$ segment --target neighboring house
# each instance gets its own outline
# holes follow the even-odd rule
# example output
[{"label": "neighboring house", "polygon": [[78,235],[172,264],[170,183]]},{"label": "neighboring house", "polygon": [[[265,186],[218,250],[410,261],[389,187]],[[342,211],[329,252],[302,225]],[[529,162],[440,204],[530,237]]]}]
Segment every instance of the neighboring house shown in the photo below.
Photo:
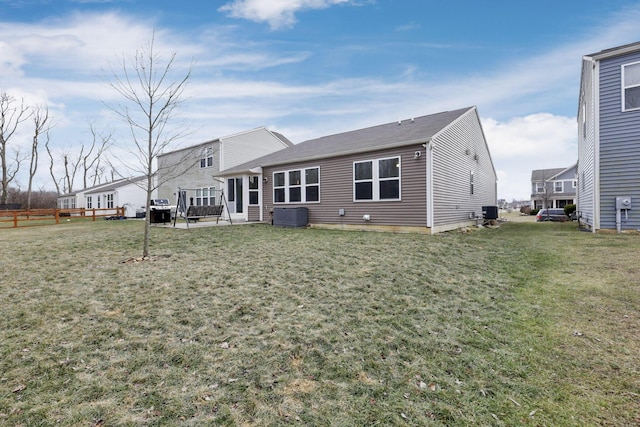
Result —
[{"label": "neighboring house", "polygon": [[564,208],[567,204],[576,204],[577,170],[577,165],[575,164],[568,168],[545,169],[532,171],[531,180],[531,205],[533,209],[550,208]]},{"label": "neighboring house", "polygon": [[294,144],[280,134],[263,127],[216,139],[178,150],[158,155],[158,198],[169,199],[171,204],[176,204],[178,189],[185,190],[187,203],[199,206],[220,204],[223,189],[232,219],[247,220],[247,208],[250,200],[244,197],[246,186],[244,180],[226,179],[220,177],[219,172],[225,168],[229,168],[267,154],[289,147]]},{"label": "neighboring house", "polygon": [[496,174],[476,108],[470,107],[313,139],[223,171],[222,175],[231,180],[243,180],[245,196],[249,201],[248,220],[270,222],[274,208],[308,208],[308,220],[311,225],[341,228],[368,228],[397,229],[412,227],[433,233],[475,224],[475,218],[482,216],[482,206],[496,206]]},{"label": "neighboring house", "polygon": [[137,209],[144,208],[146,203],[146,189],[144,189],[145,181],[146,177],[138,177],[134,178],[125,178],[83,189],[62,195],[58,197],[58,207],[62,209],[113,209],[115,214],[115,207],[125,207],[125,217],[135,217]]},{"label": "neighboring house", "polygon": [[[582,224],[594,231],[601,229],[627,229],[636,230],[640,228],[640,41],[588,55],[583,57],[578,116],[578,187],[577,208]],[[617,210],[616,200],[630,199],[629,209],[622,213]],[[617,223],[617,216],[622,216],[622,221]]]}]

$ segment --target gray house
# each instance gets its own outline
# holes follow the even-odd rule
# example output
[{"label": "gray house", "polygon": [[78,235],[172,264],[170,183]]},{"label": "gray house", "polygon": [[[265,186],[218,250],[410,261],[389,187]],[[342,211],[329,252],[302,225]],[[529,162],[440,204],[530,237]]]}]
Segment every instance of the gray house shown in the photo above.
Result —
[{"label": "gray house", "polygon": [[635,230],[640,228],[640,42],[630,44],[583,56],[578,115],[578,137],[579,141],[578,168],[577,209],[583,223],[594,232],[600,229],[630,229]]},{"label": "gray house", "polygon": [[577,163],[567,168],[544,169],[533,170],[531,178],[531,207],[534,209],[549,208],[564,208],[567,204],[576,204],[577,170]]},{"label": "gray house", "polygon": [[224,179],[219,172],[223,169],[232,167],[258,157],[292,146],[291,142],[279,133],[262,127],[215,139],[178,150],[165,153],[158,156],[158,198],[167,199],[172,203],[176,203],[178,189],[184,192],[188,205],[203,206],[220,204],[223,192],[226,198],[231,216],[236,220],[247,220],[247,208],[249,204],[248,192],[249,182],[245,179]]},{"label": "gray house", "polygon": [[306,208],[309,224],[313,226],[346,229],[355,228],[403,230],[409,229],[432,233],[454,229],[475,223],[474,218],[481,216],[483,206],[496,206],[496,174],[476,108],[470,107],[313,139],[225,170],[220,174],[230,179],[245,179],[248,183],[248,220],[269,222],[275,208]]}]

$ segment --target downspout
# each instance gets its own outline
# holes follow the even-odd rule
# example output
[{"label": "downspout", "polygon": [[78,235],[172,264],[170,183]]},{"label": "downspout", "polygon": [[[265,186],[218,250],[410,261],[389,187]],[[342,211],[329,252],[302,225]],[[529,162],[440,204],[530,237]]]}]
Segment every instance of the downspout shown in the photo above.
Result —
[{"label": "downspout", "polygon": [[263,188],[265,183],[264,178],[262,172],[258,175],[258,181],[259,179],[258,186],[258,201],[259,217],[259,221],[260,223],[264,222],[263,196]]},{"label": "downspout", "polygon": [[433,156],[433,146],[432,141],[426,141],[425,146],[427,158],[425,163],[426,171],[426,201],[427,221],[427,225],[431,230],[431,234],[434,234],[434,221],[433,217],[434,213],[433,202]]}]

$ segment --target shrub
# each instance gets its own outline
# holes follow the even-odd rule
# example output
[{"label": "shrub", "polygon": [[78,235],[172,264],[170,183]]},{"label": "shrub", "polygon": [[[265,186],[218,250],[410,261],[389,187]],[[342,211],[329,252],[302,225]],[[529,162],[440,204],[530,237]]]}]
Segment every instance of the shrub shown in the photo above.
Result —
[{"label": "shrub", "polygon": [[572,213],[576,211],[576,204],[568,204],[564,206],[564,211],[567,216],[571,216]]},{"label": "shrub", "polygon": [[531,209],[530,214],[530,215],[534,215],[534,216],[538,214],[536,213],[538,213],[540,209]]}]

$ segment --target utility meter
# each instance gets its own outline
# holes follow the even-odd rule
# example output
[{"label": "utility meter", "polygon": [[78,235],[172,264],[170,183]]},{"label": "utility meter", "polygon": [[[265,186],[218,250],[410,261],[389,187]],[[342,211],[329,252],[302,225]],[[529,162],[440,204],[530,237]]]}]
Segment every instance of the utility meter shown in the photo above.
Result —
[{"label": "utility meter", "polygon": [[616,210],[623,210],[621,209],[627,210],[631,209],[632,201],[632,200],[630,196],[618,196],[620,197],[616,197]]}]

